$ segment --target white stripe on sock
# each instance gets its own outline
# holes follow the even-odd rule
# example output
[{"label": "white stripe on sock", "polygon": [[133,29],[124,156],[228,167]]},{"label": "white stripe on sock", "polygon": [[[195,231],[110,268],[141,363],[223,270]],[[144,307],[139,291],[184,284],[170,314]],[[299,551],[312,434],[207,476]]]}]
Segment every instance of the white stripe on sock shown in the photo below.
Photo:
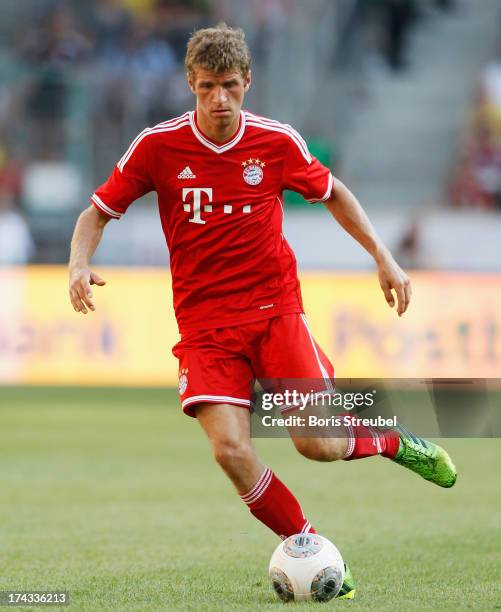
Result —
[{"label": "white stripe on sock", "polygon": [[266,468],[262,475],[256,484],[249,492],[244,495],[240,496],[243,501],[248,505],[258,500],[264,493],[268,487],[272,479],[273,473],[270,468]]}]

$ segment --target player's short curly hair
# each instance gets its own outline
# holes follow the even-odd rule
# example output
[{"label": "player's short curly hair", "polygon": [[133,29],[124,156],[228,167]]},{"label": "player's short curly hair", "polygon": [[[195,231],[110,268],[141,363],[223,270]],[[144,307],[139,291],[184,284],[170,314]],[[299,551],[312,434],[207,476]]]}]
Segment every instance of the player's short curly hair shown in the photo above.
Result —
[{"label": "player's short curly hair", "polygon": [[248,74],[251,64],[251,56],[245,38],[243,30],[239,28],[231,28],[223,22],[214,27],[196,30],[191,36],[187,45],[187,50],[185,60],[185,66],[188,74],[194,74],[197,67],[217,73],[228,72],[237,69],[244,77]]}]

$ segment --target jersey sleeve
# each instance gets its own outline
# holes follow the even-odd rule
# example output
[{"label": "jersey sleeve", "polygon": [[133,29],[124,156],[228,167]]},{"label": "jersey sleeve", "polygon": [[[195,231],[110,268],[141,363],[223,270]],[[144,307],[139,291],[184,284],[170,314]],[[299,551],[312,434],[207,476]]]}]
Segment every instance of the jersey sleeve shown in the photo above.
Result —
[{"label": "jersey sleeve", "polygon": [[326,201],[330,197],[333,187],[334,179],[331,171],[314,157],[310,153],[305,142],[298,133],[294,131],[288,137],[288,148],[285,160],[284,174],[283,177],[284,189],[288,189],[296,192],[303,196],[307,201],[312,203]]},{"label": "jersey sleeve", "polygon": [[154,189],[148,167],[147,145],[149,130],[145,130],[134,140],[125,154],[116,165],[106,182],[101,185],[91,197],[91,203],[103,214],[114,219],[119,219],[134,201]]}]

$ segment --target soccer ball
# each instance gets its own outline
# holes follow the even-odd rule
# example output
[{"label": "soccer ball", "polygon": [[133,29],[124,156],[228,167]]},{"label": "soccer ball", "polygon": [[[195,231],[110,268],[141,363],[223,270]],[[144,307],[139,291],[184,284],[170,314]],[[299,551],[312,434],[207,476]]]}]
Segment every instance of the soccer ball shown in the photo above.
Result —
[{"label": "soccer ball", "polygon": [[341,589],[345,574],[344,563],[340,553],[333,543],[326,538],[317,534],[301,533],[289,537],[278,545],[270,559],[269,572],[273,587],[279,598],[284,601],[306,601],[311,600],[321,602],[328,601],[336,596]]}]

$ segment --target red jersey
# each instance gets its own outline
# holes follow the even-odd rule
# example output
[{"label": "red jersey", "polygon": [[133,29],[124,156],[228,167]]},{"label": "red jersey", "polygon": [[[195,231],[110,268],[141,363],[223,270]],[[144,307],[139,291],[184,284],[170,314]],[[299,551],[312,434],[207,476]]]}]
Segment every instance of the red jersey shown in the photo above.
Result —
[{"label": "red jersey", "polygon": [[135,139],[106,182],[97,189],[91,200],[94,206],[109,217],[119,219],[133,201],[152,190],[157,191],[160,216],[170,255],[175,314],[181,332],[239,325],[280,315],[303,312],[295,255],[282,234],[283,211],[282,190],[289,189],[298,192],[310,202],[325,201],[330,197],[334,181],[331,172],[310,154],[302,137],[290,126],[242,110],[238,130],[231,139],[223,143],[215,143],[203,134],[197,126],[195,110],[146,130]]}]

